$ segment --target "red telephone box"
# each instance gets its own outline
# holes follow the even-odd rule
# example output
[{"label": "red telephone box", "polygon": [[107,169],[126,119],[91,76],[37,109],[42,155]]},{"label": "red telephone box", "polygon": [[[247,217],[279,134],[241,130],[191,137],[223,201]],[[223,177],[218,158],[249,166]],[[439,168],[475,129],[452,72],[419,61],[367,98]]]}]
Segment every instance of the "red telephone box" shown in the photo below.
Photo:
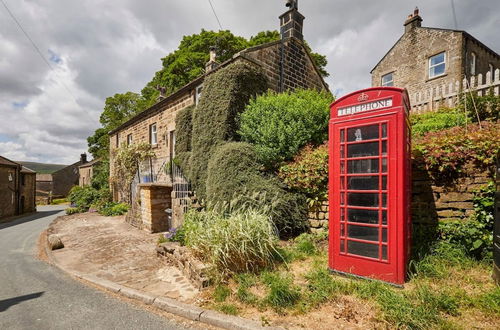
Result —
[{"label": "red telephone box", "polygon": [[411,241],[411,228],[410,209],[411,187],[410,128],[408,116],[410,107],[406,90],[392,87],[376,87],[355,92],[341,98],[332,104],[329,126],[329,225],[329,266],[332,271],[376,279],[397,284],[404,284]]}]

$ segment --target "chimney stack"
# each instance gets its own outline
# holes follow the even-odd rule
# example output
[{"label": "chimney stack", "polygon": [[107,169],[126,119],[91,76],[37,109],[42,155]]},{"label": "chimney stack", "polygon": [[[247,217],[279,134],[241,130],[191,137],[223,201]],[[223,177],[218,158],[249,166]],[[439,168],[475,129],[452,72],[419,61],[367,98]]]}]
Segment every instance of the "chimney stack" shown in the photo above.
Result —
[{"label": "chimney stack", "polygon": [[286,1],[286,7],[291,8],[278,18],[280,18],[280,29],[281,39],[284,40],[289,38],[294,37],[302,41],[303,39],[303,21],[305,18],[298,10],[298,0],[290,0]]},{"label": "chimney stack", "polygon": [[217,61],[217,58],[216,47],[212,46],[211,48],[210,46],[210,50],[209,54],[210,54],[209,62],[206,63],[205,72],[207,73],[217,68],[219,64]]},{"label": "chimney stack", "polygon": [[407,33],[417,27],[421,27],[421,23],[423,20],[419,14],[419,10],[417,6],[412,14],[410,14],[404,24],[405,29],[405,33]]},{"label": "chimney stack", "polygon": [[87,157],[86,153],[83,153],[81,154],[80,163],[83,164],[87,163]]}]

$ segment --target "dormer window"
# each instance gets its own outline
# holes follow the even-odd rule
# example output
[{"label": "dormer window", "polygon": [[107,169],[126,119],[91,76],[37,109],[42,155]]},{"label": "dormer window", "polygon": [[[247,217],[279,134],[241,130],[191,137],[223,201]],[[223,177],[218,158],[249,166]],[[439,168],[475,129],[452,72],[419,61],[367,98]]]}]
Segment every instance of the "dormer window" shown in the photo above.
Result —
[{"label": "dormer window", "polygon": [[470,69],[470,73],[471,75],[475,75],[476,73],[476,65],[477,57],[475,53],[471,53]]},{"label": "dormer window", "polygon": [[445,74],[446,65],[446,61],[445,52],[442,52],[429,58],[429,78],[433,78],[438,77]]},{"label": "dormer window", "polygon": [[382,76],[381,81],[381,86],[386,87],[394,86],[393,75],[392,71],[391,73],[386,74]]}]

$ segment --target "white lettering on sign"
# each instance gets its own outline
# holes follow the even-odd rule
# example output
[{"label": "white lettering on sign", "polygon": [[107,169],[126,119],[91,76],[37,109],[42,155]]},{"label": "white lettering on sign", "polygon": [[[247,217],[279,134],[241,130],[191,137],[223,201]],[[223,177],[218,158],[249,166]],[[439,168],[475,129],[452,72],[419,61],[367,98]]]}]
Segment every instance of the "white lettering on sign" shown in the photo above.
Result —
[{"label": "white lettering on sign", "polygon": [[367,111],[376,110],[388,107],[390,107],[393,105],[392,98],[387,98],[389,99],[380,100],[368,103],[360,104],[355,105],[338,109],[338,116],[341,116],[354,114]]}]

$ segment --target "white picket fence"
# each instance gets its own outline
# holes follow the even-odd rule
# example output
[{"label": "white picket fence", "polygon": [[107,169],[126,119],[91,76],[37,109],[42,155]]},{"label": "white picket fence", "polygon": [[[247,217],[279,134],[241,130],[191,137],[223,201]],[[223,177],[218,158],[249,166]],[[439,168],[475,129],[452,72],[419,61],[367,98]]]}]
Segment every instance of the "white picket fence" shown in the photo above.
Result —
[{"label": "white picket fence", "polygon": [[454,83],[444,84],[440,86],[435,86],[409,95],[412,109],[412,112],[422,112],[436,110],[440,107],[454,107],[464,97],[464,93],[476,92],[479,96],[491,93],[497,96],[500,94],[500,69],[495,69],[493,77],[491,76],[491,72],[489,72],[484,76],[480,74],[476,76],[472,76],[469,80],[465,79]]}]

